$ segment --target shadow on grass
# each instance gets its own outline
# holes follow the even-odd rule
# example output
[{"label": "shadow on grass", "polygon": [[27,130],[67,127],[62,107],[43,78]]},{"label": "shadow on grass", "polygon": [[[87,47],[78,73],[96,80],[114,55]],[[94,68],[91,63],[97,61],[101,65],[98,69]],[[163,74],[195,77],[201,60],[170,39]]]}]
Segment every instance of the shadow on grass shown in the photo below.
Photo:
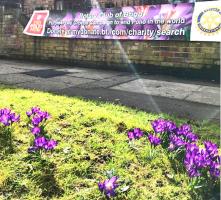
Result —
[{"label": "shadow on grass", "polygon": [[53,163],[38,157],[37,159],[31,156],[26,157],[26,158],[33,167],[34,168],[30,171],[29,171],[31,179],[34,181],[36,186],[42,190],[41,194],[44,199],[51,199],[54,197],[59,197],[63,195],[64,191],[63,189],[59,187],[54,176],[56,168],[56,165]]},{"label": "shadow on grass", "polygon": [[[203,199],[208,200],[206,199],[213,200],[219,200],[220,198],[220,184],[219,180],[214,180],[208,179],[207,182],[205,182],[201,183],[191,190],[190,193],[193,199]],[[173,157],[168,157],[170,161],[172,169],[174,170],[176,174],[181,173],[179,172],[186,173],[187,173],[185,167],[184,167],[182,158],[184,157],[184,153],[182,153],[177,156]],[[175,185],[176,185],[180,184],[173,179],[169,178],[166,176],[167,178],[170,182],[171,183]]]},{"label": "shadow on grass", "polygon": [[17,198],[21,199],[21,196],[28,193],[29,191],[29,189],[25,186],[20,184],[15,180],[10,178],[6,180],[3,186],[0,187],[0,198],[1,196],[4,200],[19,199]]},{"label": "shadow on grass", "polygon": [[205,187],[199,188],[197,188],[191,191],[190,193],[193,199],[197,199],[210,200],[220,200],[220,184],[215,184],[212,182],[211,181],[208,185],[208,186],[205,190]]},{"label": "shadow on grass", "polygon": [[0,158],[8,155],[14,153],[13,143],[12,141],[12,137],[11,133],[9,129],[6,129],[2,127],[0,127]]}]

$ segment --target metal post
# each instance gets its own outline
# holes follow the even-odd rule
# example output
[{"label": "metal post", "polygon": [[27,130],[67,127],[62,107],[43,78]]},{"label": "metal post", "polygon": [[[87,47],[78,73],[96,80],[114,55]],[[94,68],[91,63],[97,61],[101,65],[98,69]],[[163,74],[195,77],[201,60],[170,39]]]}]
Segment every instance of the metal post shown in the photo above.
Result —
[{"label": "metal post", "polygon": [[3,49],[3,44],[4,46],[3,41],[4,41],[3,34],[4,20],[4,15],[5,9],[4,5],[0,7],[1,8],[0,11],[1,9],[0,20],[0,37],[1,35],[0,40],[2,47],[0,50],[0,53]]}]

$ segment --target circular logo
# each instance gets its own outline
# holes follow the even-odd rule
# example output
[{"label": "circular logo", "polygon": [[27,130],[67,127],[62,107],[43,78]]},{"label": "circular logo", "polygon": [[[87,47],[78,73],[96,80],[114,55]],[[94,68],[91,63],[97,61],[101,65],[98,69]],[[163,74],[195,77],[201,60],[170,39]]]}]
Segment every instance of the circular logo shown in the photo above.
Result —
[{"label": "circular logo", "polygon": [[197,19],[197,25],[200,30],[206,34],[212,34],[218,32],[221,28],[221,10],[218,8],[209,8],[200,13]]}]

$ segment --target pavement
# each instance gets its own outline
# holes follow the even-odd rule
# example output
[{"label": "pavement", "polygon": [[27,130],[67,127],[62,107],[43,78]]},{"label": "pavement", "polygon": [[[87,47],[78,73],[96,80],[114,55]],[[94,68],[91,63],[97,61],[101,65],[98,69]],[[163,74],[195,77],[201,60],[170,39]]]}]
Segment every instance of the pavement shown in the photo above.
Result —
[{"label": "pavement", "polygon": [[37,63],[22,61],[0,59],[0,83],[28,89],[32,89],[70,96],[80,96],[89,99],[93,99],[103,101],[108,101],[155,113],[160,113],[162,112],[185,118],[196,120],[220,121],[220,85],[212,81],[191,80],[166,76],[143,73],[135,73],[119,71],[114,71],[101,69],[83,68],[76,66],[70,66],[46,64]]}]

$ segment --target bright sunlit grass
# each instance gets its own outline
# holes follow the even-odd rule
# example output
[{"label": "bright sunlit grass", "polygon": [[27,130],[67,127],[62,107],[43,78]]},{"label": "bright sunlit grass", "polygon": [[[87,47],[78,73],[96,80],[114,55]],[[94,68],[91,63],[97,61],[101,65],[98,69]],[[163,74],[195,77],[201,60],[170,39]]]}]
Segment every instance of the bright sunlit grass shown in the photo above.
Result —
[{"label": "bright sunlit grass", "polygon": [[[150,147],[148,140],[145,137],[137,141],[132,145],[128,144],[127,130],[137,127],[148,132],[152,130],[150,121],[161,117],[174,120],[178,124],[188,121],[184,119],[179,119],[163,114],[160,115],[148,113],[109,103],[105,103],[93,101],[87,101],[79,98],[59,96],[41,92],[11,88],[4,86],[0,86],[0,108],[9,107],[15,112],[21,114],[21,123],[15,127],[13,134],[13,139],[14,153],[6,154],[1,153],[5,147],[4,141],[0,133],[0,199],[52,199],[73,200],[77,199],[81,200],[104,199],[99,190],[97,184],[101,180],[105,180],[107,171],[113,171],[122,180],[124,185],[130,188],[123,193],[117,195],[116,199],[137,199],[141,200],[152,199],[205,199],[215,195],[215,191],[203,191],[199,189],[195,192],[191,192],[188,187],[189,179],[184,169],[180,167],[179,163],[169,157],[165,150],[159,146],[156,150],[156,156],[152,158],[147,157]],[[47,154],[41,161],[28,159],[28,155],[27,150],[33,137],[26,125],[28,119],[25,112],[35,105],[50,113],[52,117],[46,127],[49,134],[59,142],[53,154]],[[196,134],[200,134],[202,140],[209,139],[218,144],[219,142],[219,128],[218,124],[204,122],[190,121]]]}]

